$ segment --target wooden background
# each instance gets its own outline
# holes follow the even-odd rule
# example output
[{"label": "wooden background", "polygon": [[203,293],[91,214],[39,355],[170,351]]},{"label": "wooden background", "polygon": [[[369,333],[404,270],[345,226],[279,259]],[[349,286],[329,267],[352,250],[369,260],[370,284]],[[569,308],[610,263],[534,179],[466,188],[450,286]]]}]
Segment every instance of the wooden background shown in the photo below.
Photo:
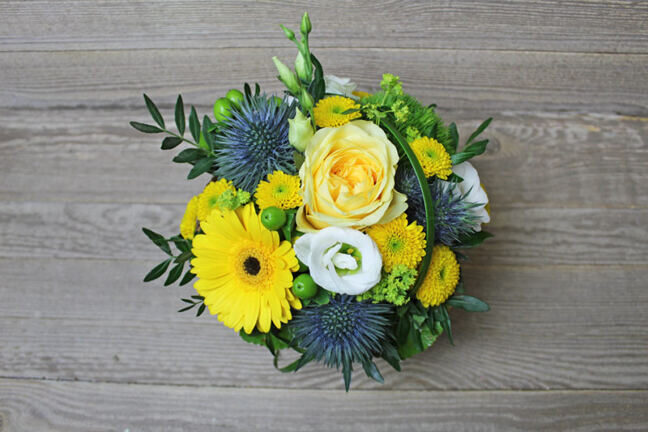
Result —
[{"label": "wooden background", "polygon": [[[648,2],[612,0],[278,2],[274,1],[0,0],[0,431],[191,431],[195,430],[368,431],[648,430]],[[474,254],[464,269],[468,290],[493,305],[487,315],[452,311],[456,347],[443,339],[426,353],[404,363],[401,375],[383,367],[387,384],[381,386],[355,373],[352,391],[345,395],[339,373],[311,365],[294,376],[276,373],[266,350],[246,344],[212,317],[175,313],[188,290],[140,282],[145,272],[162,257],[139,230],[143,225],[174,234],[186,200],[199,191],[204,180],[185,182],[186,168],[170,163],[171,154],[160,151],[157,137],[138,134],[128,126],[128,120],[149,121],[140,93],[147,92],[170,118],[177,93],[204,112],[229,88],[258,80],[267,91],[280,90],[270,58],[275,55],[290,63],[297,53],[278,28],[279,22],[295,28],[304,9],[309,11],[313,22],[312,47],[329,73],[352,77],[363,89],[376,90],[382,71],[401,75],[407,91],[441,107],[444,117],[468,132],[487,116],[494,116],[488,152],[476,162],[491,198],[495,238]]]}]

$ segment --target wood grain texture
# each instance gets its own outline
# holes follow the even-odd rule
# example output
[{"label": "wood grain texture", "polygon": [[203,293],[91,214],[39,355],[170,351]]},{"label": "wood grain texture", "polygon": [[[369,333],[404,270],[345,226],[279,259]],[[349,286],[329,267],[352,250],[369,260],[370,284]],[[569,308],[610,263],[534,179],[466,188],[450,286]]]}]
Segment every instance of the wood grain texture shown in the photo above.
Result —
[{"label": "wood grain texture", "polygon": [[0,18],[0,49],[5,51],[44,50],[180,48],[283,47],[290,45],[277,25],[281,23],[297,29],[303,11],[309,11],[313,23],[312,46],[317,47],[347,47],[350,43],[359,47],[525,50],[633,53],[647,53],[648,30],[645,26],[648,6],[641,1],[547,1],[529,0],[479,2],[463,0],[445,1],[351,1],[328,3],[301,1],[284,2],[232,1],[209,2],[194,0],[121,1],[61,0],[54,2],[5,0]]},{"label": "wood grain texture", "polygon": [[[72,260],[0,260],[0,299],[0,377],[171,384],[210,385],[232,387],[257,387],[342,389],[341,373],[311,364],[296,374],[282,374],[273,369],[270,354],[263,348],[244,343],[232,330],[226,328],[212,316],[194,317],[192,313],[175,313],[183,305],[178,298],[192,294],[191,287],[162,287],[160,282],[145,284],[141,282],[147,263],[136,261]],[[648,266],[597,267],[523,267],[466,265],[463,270],[468,292],[486,300],[493,309],[484,315],[452,310],[455,346],[450,346],[444,335],[429,351],[403,362],[403,372],[397,373],[383,362],[378,363],[387,383],[380,385],[366,378],[361,370],[354,373],[353,389],[483,390],[488,389],[644,389],[648,387],[648,317],[644,312],[648,306]]]},{"label": "wood grain texture", "polygon": [[[150,121],[142,102],[142,107],[133,109],[25,110],[0,109],[0,199],[8,201],[126,202],[139,203],[185,203],[207,180],[186,181],[188,166],[170,162],[178,150],[167,152],[159,150],[161,135],[141,135],[128,125],[129,120]],[[474,160],[494,206],[577,207],[647,207],[648,200],[648,120],[639,118],[590,114],[497,112],[475,110],[466,112],[442,111],[447,122],[456,121],[464,140],[489,114],[496,118],[484,135],[491,140],[487,153]],[[164,114],[172,123],[172,109],[165,109]]]},{"label": "wood grain texture", "polygon": [[200,430],[239,431],[263,430],[270,431],[354,431],[361,430],[384,431],[530,431],[644,431],[648,415],[645,404],[648,392],[529,392],[451,392],[437,393],[364,391],[341,395],[337,392],[321,391],[287,391],[268,389],[231,389],[166,386],[119,385],[100,383],[39,382],[30,381],[0,380],[0,413],[4,425],[3,432],[44,430],[65,432],[86,431],[177,431]]},{"label": "wood grain texture", "polygon": [[[169,237],[177,234],[185,205],[81,203],[0,202],[0,257],[49,258],[99,258],[163,260],[163,254],[140,232],[143,225]],[[648,258],[648,212],[644,209],[605,209],[506,207],[493,207],[494,215],[488,230],[497,235],[482,247],[468,253],[476,263],[522,265],[581,264],[645,264]]]},{"label": "wood grain texture", "polygon": [[[351,77],[363,90],[376,91],[382,73],[388,71],[401,76],[406,90],[424,102],[455,109],[544,110],[569,109],[587,112],[616,112],[629,115],[646,115],[648,111],[648,83],[645,79],[648,54],[608,54],[492,51],[483,50],[405,49],[324,48],[315,50],[327,73]],[[270,51],[256,48],[203,50],[197,49],[172,49],[42,52],[0,52],[0,107],[70,107],[141,106],[141,93],[146,92],[156,99],[172,101],[180,91],[187,100],[199,105],[208,106],[231,87],[240,88],[245,81],[259,82],[266,91],[282,91],[270,56],[275,55],[287,62],[295,58],[295,49],[283,48]]]}]

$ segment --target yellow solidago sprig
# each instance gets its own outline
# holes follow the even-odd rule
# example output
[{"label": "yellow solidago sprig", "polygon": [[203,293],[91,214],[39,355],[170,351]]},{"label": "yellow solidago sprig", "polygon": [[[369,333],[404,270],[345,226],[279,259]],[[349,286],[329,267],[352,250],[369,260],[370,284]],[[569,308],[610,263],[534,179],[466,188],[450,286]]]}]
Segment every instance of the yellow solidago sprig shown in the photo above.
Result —
[{"label": "yellow solidago sprig", "polygon": [[390,272],[395,266],[402,265],[413,269],[418,265],[425,253],[426,242],[425,235],[421,226],[414,222],[408,225],[406,214],[402,214],[397,218],[385,224],[374,225],[368,228],[366,232],[374,241],[378,247],[383,259],[383,266],[386,272]]},{"label": "yellow solidago sprig", "polygon": [[267,181],[261,181],[257,187],[255,195],[256,202],[261,210],[270,207],[277,207],[286,210],[301,206],[303,203],[300,190],[300,177],[286,174],[282,171],[275,171],[267,176]]},{"label": "yellow solidago sprig", "polygon": [[416,297],[426,307],[432,307],[441,305],[453,294],[459,281],[460,275],[460,267],[455,255],[449,247],[444,245],[436,245],[433,250],[431,260],[431,264],[423,282],[416,292]]},{"label": "yellow solidago sprig", "polygon": [[436,175],[439,179],[447,180],[448,176],[452,173],[452,164],[451,157],[440,142],[433,138],[425,137],[421,137],[411,142],[410,145],[420,163],[426,177],[431,177]]},{"label": "yellow solidago sprig", "polygon": [[180,232],[182,237],[189,240],[193,240],[196,231],[198,218],[197,219],[198,207],[198,203],[199,197],[195,195],[188,203],[183,217],[180,224]]},{"label": "yellow solidago sprig", "polygon": [[225,211],[228,210],[234,210],[250,201],[250,194],[243,190],[236,190],[231,181],[221,177],[221,179],[209,183],[198,197],[197,210],[197,217],[200,222],[206,220],[213,210]]},{"label": "yellow solidago sprig", "polygon": [[[362,117],[362,115],[359,111],[361,106],[352,99],[341,96],[330,96],[319,100],[314,109],[314,117],[316,126],[321,128],[328,127],[338,127],[348,123],[352,120]],[[348,110],[359,110],[357,111],[345,114]]]},{"label": "yellow solidago sprig", "polygon": [[387,302],[399,306],[401,306],[409,302],[409,298],[408,291],[416,281],[417,271],[401,264],[394,266],[391,272],[384,272],[379,283],[368,291],[355,298],[359,301],[369,300],[373,303]]}]

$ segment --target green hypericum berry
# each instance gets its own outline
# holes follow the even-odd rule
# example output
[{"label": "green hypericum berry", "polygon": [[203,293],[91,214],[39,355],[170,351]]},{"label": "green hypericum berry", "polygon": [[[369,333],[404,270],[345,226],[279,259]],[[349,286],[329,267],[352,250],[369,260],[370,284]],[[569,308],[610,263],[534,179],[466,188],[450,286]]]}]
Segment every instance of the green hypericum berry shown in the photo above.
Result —
[{"label": "green hypericum berry", "polygon": [[261,222],[267,229],[272,230],[277,230],[281,228],[286,222],[287,218],[285,211],[279,208],[275,207],[268,207],[261,212]]},{"label": "green hypericum berry", "polygon": [[227,98],[222,97],[216,100],[214,104],[214,116],[217,121],[223,121],[231,116],[231,112],[230,111],[232,107],[232,102]]},{"label": "green hypericum berry", "polygon": [[232,102],[234,104],[238,105],[243,101],[244,97],[243,93],[240,91],[236,89],[231,89],[226,93],[226,98]]},{"label": "green hypericum berry", "polygon": [[292,289],[294,294],[301,299],[308,299],[314,297],[318,291],[318,287],[310,275],[306,273],[297,276],[294,280]]}]

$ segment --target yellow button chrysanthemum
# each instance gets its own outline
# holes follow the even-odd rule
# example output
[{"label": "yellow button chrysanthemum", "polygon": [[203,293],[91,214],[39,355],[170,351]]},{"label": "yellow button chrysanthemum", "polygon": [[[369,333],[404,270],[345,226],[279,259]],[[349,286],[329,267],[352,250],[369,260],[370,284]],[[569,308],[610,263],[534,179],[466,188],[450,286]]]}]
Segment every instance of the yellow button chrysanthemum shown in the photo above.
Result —
[{"label": "yellow button chrysanthemum", "polygon": [[321,128],[328,127],[339,127],[353,120],[362,117],[359,111],[348,114],[343,114],[345,111],[353,109],[360,109],[360,105],[352,99],[341,96],[331,96],[319,100],[313,112],[316,125]]},{"label": "yellow button chrysanthemum", "polygon": [[426,177],[431,177],[435,175],[441,179],[446,180],[452,172],[452,165],[451,158],[441,143],[435,139],[427,137],[422,137],[413,141],[410,145],[420,163]]},{"label": "yellow button chrysanthemum", "polygon": [[195,235],[192,251],[195,257],[191,262],[192,268],[191,272],[197,275],[198,280],[193,286],[203,298],[211,314],[217,314],[219,319],[226,326],[238,331],[242,329],[249,334],[256,328],[261,332],[268,332],[273,324],[278,328],[292,319],[291,308],[302,309],[301,301],[292,294],[293,272],[300,268],[294,250],[289,241],[281,241],[278,232],[265,229],[252,203],[233,211],[221,212],[213,211],[201,225],[204,234]]},{"label": "yellow button chrysanthemum", "polygon": [[379,249],[383,259],[383,266],[386,272],[391,272],[394,267],[400,264],[407,266],[408,268],[415,269],[425,254],[425,249],[426,245],[425,234],[422,227],[415,222],[408,225],[407,216],[404,214],[386,224],[373,225],[365,231],[374,241]]},{"label": "yellow button chrysanthemum", "polygon": [[194,196],[188,203],[184,215],[180,224],[180,233],[183,238],[190,240],[194,238],[195,233],[197,225],[198,197],[199,196]]},{"label": "yellow button chrysanthemum", "polygon": [[416,296],[425,307],[442,305],[454,292],[459,280],[460,274],[460,268],[455,255],[448,246],[442,245],[436,245],[433,250],[430,267],[424,280],[417,292]]},{"label": "yellow button chrysanthemum", "polygon": [[211,213],[213,209],[217,208],[218,200],[221,194],[227,190],[236,191],[231,182],[221,177],[218,181],[210,182],[199,196],[197,215],[199,221],[204,221]]},{"label": "yellow button chrysanthemum", "polygon": [[255,195],[256,202],[260,209],[264,209],[270,207],[277,207],[285,210],[298,207],[303,205],[300,188],[300,180],[298,176],[292,176],[280,171],[275,171],[267,176],[267,181],[261,181],[258,186]]}]

